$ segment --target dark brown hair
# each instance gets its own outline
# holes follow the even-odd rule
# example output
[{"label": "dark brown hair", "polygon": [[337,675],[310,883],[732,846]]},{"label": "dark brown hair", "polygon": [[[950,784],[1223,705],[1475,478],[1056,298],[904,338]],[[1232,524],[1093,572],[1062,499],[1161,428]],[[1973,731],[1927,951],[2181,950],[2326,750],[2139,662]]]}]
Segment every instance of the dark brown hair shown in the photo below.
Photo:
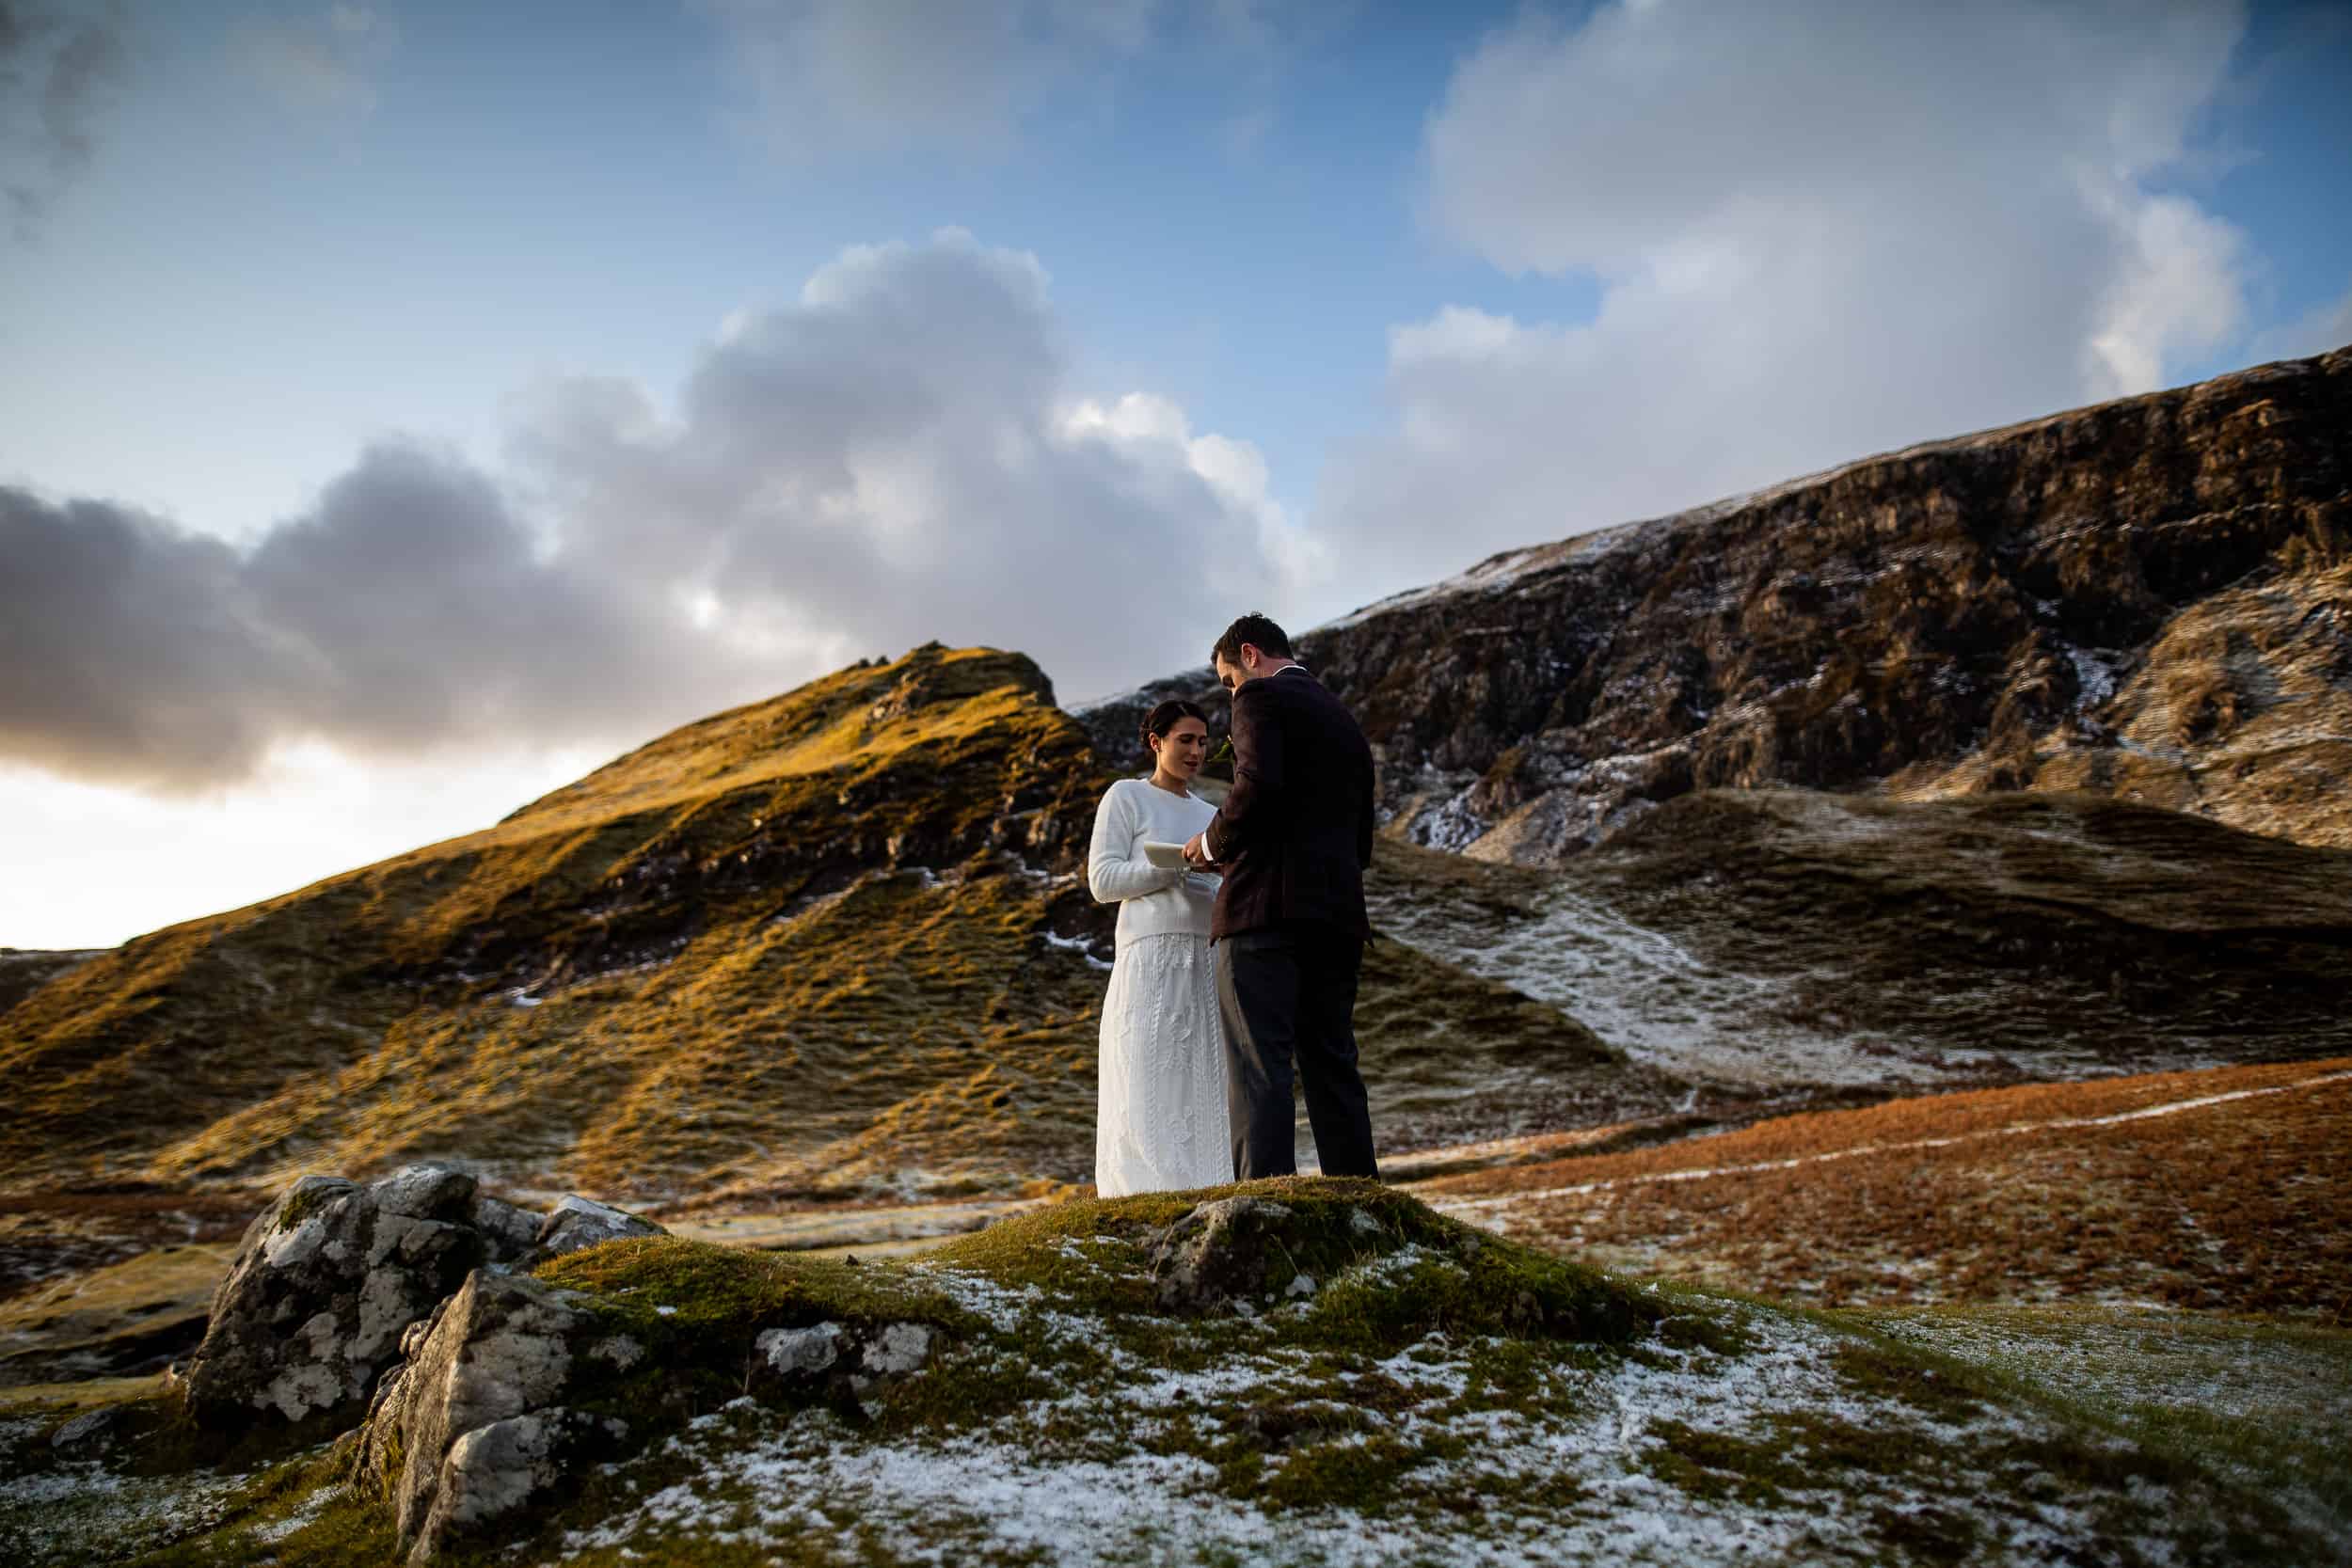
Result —
[{"label": "dark brown hair", "polygon": [[1292,645],[1285,632],[1272,620],[1262,613],[1252,612],[1236,619],[1213,646],[1212,662],[1219,660],[1239,667],[1243,643],[1254,645],[1261,653],[1274,657],[1288,658],[1293,657]]},{"label": "dark brown hair", "polygon": [[1209,722],[1208,715],[1196,704],[1183,699],[1171,699],[1160,703],[1151,710],[1141,725],[1141,736],[1148,753],[1152,738],[1164,737],[1180,720],[1186,718],[1198,720],[1206,727]]}]

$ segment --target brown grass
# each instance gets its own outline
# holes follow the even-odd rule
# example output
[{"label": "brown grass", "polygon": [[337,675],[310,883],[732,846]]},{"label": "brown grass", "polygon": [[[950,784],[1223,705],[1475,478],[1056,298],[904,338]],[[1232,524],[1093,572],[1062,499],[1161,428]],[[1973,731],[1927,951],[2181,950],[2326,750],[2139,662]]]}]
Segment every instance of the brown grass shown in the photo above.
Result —
[{"label": "brown grass", "polygon": [[[1666,1147],[1438,1179],[1422,1190],[1439,1204],[1480,1203],[1466,1212],[1616,1266],[1837,1306],[1906,1302],[2089,1299],[2352,1319],[2352,1057],[2331,1061],[2206,1070],[1891,1101],[1869,1109],[1793,1117]],[[2078,1124],[2222,1095],[2251,1097],[2102,1125]]]}]

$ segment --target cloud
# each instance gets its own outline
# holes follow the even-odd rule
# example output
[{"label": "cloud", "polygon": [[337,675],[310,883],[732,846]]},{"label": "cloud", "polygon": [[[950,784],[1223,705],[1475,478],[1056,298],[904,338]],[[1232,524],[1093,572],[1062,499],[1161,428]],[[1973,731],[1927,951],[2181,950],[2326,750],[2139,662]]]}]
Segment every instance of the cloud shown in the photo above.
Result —
[{"label": "cloud", "polygon": [[847,653],[934,638],[1023,647],[1040,658],[1069,695],[1084,696],[1197,657],[1239,598],[1298,579],[1315,568],[1313,552],[1268,498],[1263,462],[1248,444],[1192,433],[1177,404],[1145,394],[1102,403],[1073,388],[1044,273],[1034,258],[946,231],[925,244],[856,247],[815,274],[793,307],[734,319],[688,380],[675,418],[660,414],[640,387],[579,379],[546,388],[515,443],[516,461],[599,558],[670,579],[718,634],[757,649],[787,627]]},{"label": "cloud", "polygon": [[2246,245],[2239,232],[2161,182],[2190,155],[2196,117],[2221,87],[2246,19],[2227,4],[1876,6],[1813,0],[1771,7],[1675,0],[1605,5],[1577,27],[1534,16],[1490,36],[1458,66],[1426,134],[1427,220],[1443,235],[1508,272],[1597,280],[1600,303],[1592,320],[1568,325],[1453,308],[1392,331],[1388,371],[1396,426],[1335,464],[1318,501],[1317,519],[1391,589],[1461,567],[1483,553],[1704,501],[1873,451],[2148,388],[2242,329]]},{"label": "cloud", "polygon": [[456,747],[619,743],[735,703],[781,690],[851,658],[936,638],[1028,650],[1072,696],[1086,696],[1197,659],[1226,619],[1323,569],[1313,547],[1270,499],[1263,459],[1248,444],[1192,430],[1181,406],[1149,392],[1098,400],[1073,387],[1045,274],[1034,258],[947,232],[923,244],[854,247],[817,272],[789,308],[732,316],[668,409],[634,382],[573,376],[540,386],[524,401],[501,473],[409,444],[373,446],[310,507],[241,549],[123,507],[0,487],[0,756],[63,776],[169,792],[245,780],[284,749],[322,741],[355,755],[409,759]]},{"label": "cloud", "polygon": [[397,25],[366,6],[342,1],[296,18],[246,18],[238,24],[230,42],[231,56],[246,74],[293,108],[310,111],[339,111],[363,115],[373,111],[377,99],[371,73],[398,42]]},{"label": "cloud", "polygon": [[487,480],[453,460],[408,447],[376,446],[325,491],[311,513],[279,525],[246,552],[127,509],[90,499],[54,504],[21,489],[0,486],[0,756],[64,776],[165,790],[197,788],[248,777],[276,745],[313,736],[361,752],[398,753],[519,735],[568,736],[660,705],[660,681],[695,674],[677,661],[657,615],[563,560],[545,560]]},{"label": "cloud", "polygon": [[92,160],[96,144],[94,122],[111,92],[127,75],[128,58],[119,7],[56,8],[0,0],[0,192],[5,192],[12,235],[21,243],[35,239],[56,200]]},{"label": "cloud", "polygon": [[2334,300],[2316,306],[2296,319],[2258,335],[2254,358],[2261,361],[2312,356],[2352,345],[2352,286]]},{"label": "cloud", "polygon": [[1010,144],[1022,122],[1056,91],[1085,83],[1136,55],[1150,41],[1156,0],[1009,0],[1005,3],[934,5],[923,0],[703,0],[702,8],[720,23],[729,65],[750,93],[753,125],[782,156],[800,162],[826,152],[890,150],[919,145],[1001,150]]}]

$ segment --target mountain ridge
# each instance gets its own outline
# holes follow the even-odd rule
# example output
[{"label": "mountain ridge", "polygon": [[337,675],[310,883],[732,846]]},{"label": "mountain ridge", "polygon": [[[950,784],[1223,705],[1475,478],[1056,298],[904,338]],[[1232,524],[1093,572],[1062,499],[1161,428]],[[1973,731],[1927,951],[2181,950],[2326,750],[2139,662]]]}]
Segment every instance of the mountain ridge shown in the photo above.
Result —
[{"label": "mountain ridge", "polygon": [[[2352,846],[2352,800],[2332,782],[2352,773],[2352,348],[1884,453],[1683,512],[1494,555],[1456,577],[1376,602],[1297,639],[1302,657],[1357,712],[1383,762],[1382,802],[1393,831],[1420,844],[1531,864],[1557,863],[1675,796],[1701,788],[1793,786],[1922,798],[2022,789],[2110,792],[2313,845]],[[1104,755],[1132,761],[1134,716],[1164,695],[1216,696],[1206,671],[1178,673],[1079,713]]]}]

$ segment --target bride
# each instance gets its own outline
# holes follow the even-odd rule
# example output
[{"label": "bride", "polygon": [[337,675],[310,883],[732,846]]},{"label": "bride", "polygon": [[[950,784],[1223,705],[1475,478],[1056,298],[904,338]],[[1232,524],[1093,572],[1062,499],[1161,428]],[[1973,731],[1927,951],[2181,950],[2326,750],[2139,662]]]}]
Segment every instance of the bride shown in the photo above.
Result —
[{"label": "bride", "polygon": [[1146,842],[1184,845],[1206,827],[1216,809],[1187,789],[1209,750],[1206,715],[1192,703],[1168,700],[1152,710],[1142,729],[1155,764],[1150,779],[1125,779],[1112,784],[1098,806],[1089,859],[1089,886],[1097,901],[1119,903],[1115,961],[1103,1008],[1095,1182],[1100,1196],[1216,1185],[1232,1180],[1233,1164],[1227,1110],[1225,1050],[1209,946],[1210,916],[1219,879],[1211,874],[1155,866],[1144,855]]}]

